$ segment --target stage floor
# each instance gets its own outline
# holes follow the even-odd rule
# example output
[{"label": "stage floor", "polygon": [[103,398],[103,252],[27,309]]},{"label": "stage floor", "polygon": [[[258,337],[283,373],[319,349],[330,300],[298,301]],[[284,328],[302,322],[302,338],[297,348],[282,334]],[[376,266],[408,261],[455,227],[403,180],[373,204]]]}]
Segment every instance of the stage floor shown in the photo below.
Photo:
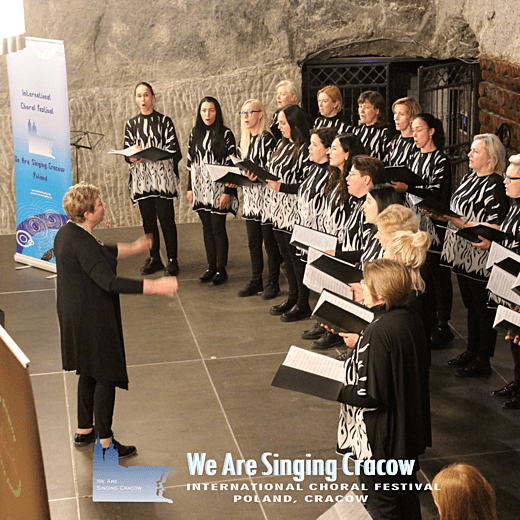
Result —
[{"label": "stage floor", "polygon": [[[296,484],[291,476],[263,476],[262,454],[270,452],[282,459],[334,459],[339,404],[272,387],[271,382],[291,345],[309,348],[311,343],[300,339],[300,333],[314,324],[308,320],[287,325],[268,313],[270,306],[283,300],[287,289],[284,278],[280,298],[263,302],[260,297],[238,298],[237,293],[250,279],[249,255],[244,220],[228,221],[230,243],[229,282],[217,288],[196,282],[206,267],[200,224],[179,224],[179,292],[171,299],[155,296],[125,295],[121,297],[130,390],[117,392],[114,426],[115,437],[122,443],[137,445],[138,456],[121,462],[127,466],[174,466],[165,483],[164,496],[173,503],[104,503],[92,501],[92,446],[77,450],[71,442],[76,426],[76,374],[61,371],[58,323],[55,308],[55,280],[47,272],[33,268],[14,270],[15,236],[0,236],[0,307],[6,313],[6,329],[30,359],[30,369],[37,410],[52,520],[165,519],[188,520],[265,520],[316,519],[334,504],[324,501],[346,492],[320,489],[325,477],[309,476],[300,484],[302,491],[251,491],[253,484]],[[520,504],[520,411],[503,411],[500,400],[489,393],[512,378],[512,360],[507,341],[499,337],[491,376],[472,380],[459,379],[444,362],[462,352],[466,343],[465,311],[454,280],[455,299],[451,324],[457,338],[443,350],[434,351],[431,372],[431,402],[434,445],[420,459],[425,477],[431,480],[443,466],[461,460],[477,466],[496,489],[499,520],[517,520]],[[191,476],[188,470],[187,453],[205,453],[221,467],[227,452],[236,459],[255,459],[259,467],[258,476],[231,475]],[[106,243],[130,241],[141,235],[141,228],[102,229],[95,233]],[[186,485],[205,483],[247,484],[250,491],[188,490]],[[121,260],[119,267],[120,276],[138,277],[144,257]],[[424,520],[437,519],[436,509],[429,492],[420,493]],[[272,503],[274,494],[291,495],[291,503]],[[357,478],[340,474],[336,483],[355,483]],[[326,355],[335,356],[339,351],[327,351]]]}]

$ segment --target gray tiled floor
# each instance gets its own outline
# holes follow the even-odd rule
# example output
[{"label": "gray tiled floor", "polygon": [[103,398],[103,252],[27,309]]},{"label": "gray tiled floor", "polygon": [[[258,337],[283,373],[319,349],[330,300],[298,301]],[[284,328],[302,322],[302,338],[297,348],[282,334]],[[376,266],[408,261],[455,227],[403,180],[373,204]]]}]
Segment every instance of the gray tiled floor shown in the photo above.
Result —
[{"label": "gray tiled floor", "polygon": [[[187,491],[186,482],[291,483],[291,477],[233,476],[198,477],[189,475],[186,453],[205,452],[221,465],[227,452],[237,458],[258,460],[264,452],[280,453],[280,458],[297,459],[311,453],[313,458],[334,459],[338,404],[270,387],[270,382],[290,345],[309,346],[299,335],[312,322],[285,324],[268,313],[271,303],[256,297],[240,299],[235,294],[249,279],[249,262],[244,221],[228,221],[230,240],[229,282],[219,288],[196,283],[206,266],[199,224],[179,225],[180,259],[180,290],[173,299],[125,295],[121,298],[130,381],[130,392],[118,391],[114,429],[119,441],[136,445],[140,454],[126,465],[170,465],[177,468],[167,478],[165,496],[173,500],[173,504],[99,503],[92,502],[92,448],[74,449],[70,442],[75,426],[75,375],[61,372],[53,278],[48,280],[49,273],[35,269],[14,270],[14,236],[0,237],[0,306],[6,313],[6,328],[31,360],[31,371],[53,520],[158,519],[252,519],[315,519],[332,505],[305,501],[303,496],[336,495],[340,492],[306,491],[311,483],[324,483],[323,477],[308,477],[303,484],[304,491],[287,492],[295,501],[287,504],[234,502],[234,494],[245,496],[248,492]],[[465,311],[456,292],[452,324],[458,338],[444,350],[434,351],[431,372],[432,417],[434,445],[422,458],[422,469],[429,480],[446,464],[464,459],[480,468],[496,489],[500,520],[517,520],[520,509],[520,411],[504,411],[489,391],[512,377],[510,353],[504,338],[499,338],[492,376],[475,380],[459,380],[443,362],[465,349]],[[140,235],[140,228],[99,230],[98,235],[107,242],[132,240]],[[143,258],[122,260],[119,275],[138,277]],[[429,492],[421,495],[424,520],[438,518]],[[351,483],[356,481],[342,474],[337,482]]]}]

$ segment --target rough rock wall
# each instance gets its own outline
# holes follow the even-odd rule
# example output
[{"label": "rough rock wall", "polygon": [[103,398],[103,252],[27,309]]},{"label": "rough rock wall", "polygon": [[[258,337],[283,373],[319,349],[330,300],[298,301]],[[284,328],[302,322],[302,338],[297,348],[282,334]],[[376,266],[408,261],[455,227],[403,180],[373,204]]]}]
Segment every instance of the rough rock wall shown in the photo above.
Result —
[{"label": "rough rock wall", "polygon": [[[205,95],[213,95],[221,101],[226,122],[239,138],[238,112],[243,100],[256,96],[267,104],[269,114],[275,109],[274,87],[279,80],[287,78],[300,82],[300,63],[311,57],[374,55],[446,58],[477,58],[480,46],[487,54],[520,62],[516,33],[508,25],[520,1],[469,0],[456,2],[448,0],[253,0],[246,2],[227,0],[158,0],[144,4],[128,0],[25,0],[26,28],[29,36],[64,40],[67,60],[71,129],[104,133],[105,137],[93,151],[79,150],[79,177],[99,185],[108,204],[107,215],[110,223],[117,226],[140,224],[139,212],[131,206],[127,192],[127,168],[122,159],[106,155],[108,149],[121,146],[125,121],[137,113],[132,94],[134,85],[141,80],[149,81],[157,92],[156,109],[173,117],[185,156],[189,132],[194,122],[198,101]],[[15,229],[14,173],[9,102],[5,59],[0,56],[0,138],[4,145],[0,150],[0,234],[14,233]],[[177,209],[180,222],[195,218],[182,196]],[[75,155],[72,151],[73,175],[75,180]],[[506,45],[508,34],[515,45]],[[185,172],[183,160],[180,171]]]}]

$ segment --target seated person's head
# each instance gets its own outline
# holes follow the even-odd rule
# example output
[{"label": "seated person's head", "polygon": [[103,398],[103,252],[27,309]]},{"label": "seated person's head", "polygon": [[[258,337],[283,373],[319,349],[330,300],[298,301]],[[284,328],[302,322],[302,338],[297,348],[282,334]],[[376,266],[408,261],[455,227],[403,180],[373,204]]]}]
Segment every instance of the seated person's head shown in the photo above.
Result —
[{"label": "seated person's head", "polygon": [[[410,292],[412,288],[412,281],[409,269],[398,262],[386,259],[377,259],[366,263],[363,268],[365,301],[366,302],[371,300],[374,304],[385,304],[387,310],[404,306],[408,303]],[[371,297],[368,301],[366,292]]]},{"label": "seated person's head", "polygon": [[436,475],[432,483],[432,494],[440,516],[440,520],[496,520],[496,501],[493,489],[481,473],[473,466],[463,463],[458,463],[445,468]]}]

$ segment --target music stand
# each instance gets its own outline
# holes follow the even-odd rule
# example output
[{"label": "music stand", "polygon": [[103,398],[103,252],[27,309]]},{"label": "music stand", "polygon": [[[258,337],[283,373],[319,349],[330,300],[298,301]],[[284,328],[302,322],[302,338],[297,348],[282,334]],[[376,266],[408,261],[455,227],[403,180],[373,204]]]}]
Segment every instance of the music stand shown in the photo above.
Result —
[{"label": "music stand", "polygon": [[[71,141],[70,145],[76,147],[76,183],[79,183],[78,148],[84,148],[90,150],[94,148],[103,138],[105,134],[98,133],[87,131],[70,131],[71,137]],[[92,141],[96,138],[95,142]],[[91,136],[93,137],[91,141]]]}]

